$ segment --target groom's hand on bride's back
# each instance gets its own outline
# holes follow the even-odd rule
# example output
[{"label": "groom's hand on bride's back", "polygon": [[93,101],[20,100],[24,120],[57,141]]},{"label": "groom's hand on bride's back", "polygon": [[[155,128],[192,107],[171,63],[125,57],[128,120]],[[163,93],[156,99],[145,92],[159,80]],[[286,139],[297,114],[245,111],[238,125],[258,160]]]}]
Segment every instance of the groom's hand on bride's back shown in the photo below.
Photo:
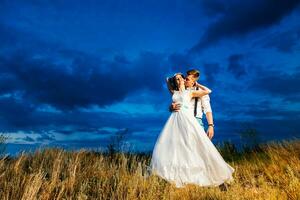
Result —
[{"label": "groom's hand on bride's back", "polygon": [[180,110],[180,103],[176,103],[172,102],[172,103],[169,107],[169,111],[172,112],[176,112]]}]

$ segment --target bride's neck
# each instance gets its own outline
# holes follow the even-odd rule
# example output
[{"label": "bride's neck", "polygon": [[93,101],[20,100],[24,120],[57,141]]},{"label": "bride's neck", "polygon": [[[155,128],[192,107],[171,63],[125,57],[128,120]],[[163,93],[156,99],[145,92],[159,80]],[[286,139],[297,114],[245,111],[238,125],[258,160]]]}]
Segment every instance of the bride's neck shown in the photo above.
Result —
[{"label": "bride's neck", "polygon": [[185,90],[185,87],[183,86],[182,85],[179,89],[179,91],[181,91]]}]

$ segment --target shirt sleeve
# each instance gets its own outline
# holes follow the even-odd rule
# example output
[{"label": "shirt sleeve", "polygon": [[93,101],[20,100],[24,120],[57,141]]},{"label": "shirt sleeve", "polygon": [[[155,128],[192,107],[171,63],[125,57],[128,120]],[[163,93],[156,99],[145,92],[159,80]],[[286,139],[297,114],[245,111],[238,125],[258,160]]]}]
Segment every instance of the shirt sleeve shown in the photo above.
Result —
[{"label": "shirt sleeve", "polygon": [[210,103],[210,99],[209,95],[204,95],[201,99],[201,103],[203,111],[206,115],[207,112],[212,112],[212,111]]}]

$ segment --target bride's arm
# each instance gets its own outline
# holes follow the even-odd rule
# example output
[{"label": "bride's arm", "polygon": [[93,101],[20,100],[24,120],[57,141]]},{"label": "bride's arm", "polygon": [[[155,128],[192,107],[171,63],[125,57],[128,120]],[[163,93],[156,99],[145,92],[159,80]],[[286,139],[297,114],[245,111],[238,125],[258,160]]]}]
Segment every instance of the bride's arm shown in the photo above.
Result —
[{"label": "bride's arm", "polygon": [[171,86],[169,81],[169,77],[167,77],[166,80],[167,86],[170,93],[173,94],[174,92],[174,91]]},{"label": "bride's arm", "polygon": [[191,92],[191,97],[193,98],[197,97],[201,97],[205,95],[210,94],[212,91],[206,87],[204,86],[200,87],[202,89],[200,90],[196,90]]},{"label": "bride's arm", "polygon": [[197,82],[196,83],[196,87],[198,87],[202,89],[202,90],[206,90],[211,92],[209,93],[213,92],[211,90],[203,85],[202,85]]}]

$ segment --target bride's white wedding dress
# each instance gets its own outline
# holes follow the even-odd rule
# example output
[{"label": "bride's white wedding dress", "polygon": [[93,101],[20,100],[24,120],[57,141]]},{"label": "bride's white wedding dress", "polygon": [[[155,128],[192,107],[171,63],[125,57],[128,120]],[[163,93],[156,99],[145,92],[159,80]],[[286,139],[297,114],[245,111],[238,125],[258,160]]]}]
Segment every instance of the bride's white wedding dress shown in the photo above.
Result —
[{"label": "bride's white wedding dress", "polygon": [[235,170],[230,165],[226,163],[193,114],[192,103],[189,90],[185,90],[181,91],[175,91],[172,97],[173,101],[182,103],[179,112],[172,112],[161,132],[154,147],[150,164],[151,173],[159,176],[170,182],[175,183],[176,187],[182,187],[186,184],[191,183],[203,186],[217,186],[225,182],[232,182],[233,180],[232,174]]}]

